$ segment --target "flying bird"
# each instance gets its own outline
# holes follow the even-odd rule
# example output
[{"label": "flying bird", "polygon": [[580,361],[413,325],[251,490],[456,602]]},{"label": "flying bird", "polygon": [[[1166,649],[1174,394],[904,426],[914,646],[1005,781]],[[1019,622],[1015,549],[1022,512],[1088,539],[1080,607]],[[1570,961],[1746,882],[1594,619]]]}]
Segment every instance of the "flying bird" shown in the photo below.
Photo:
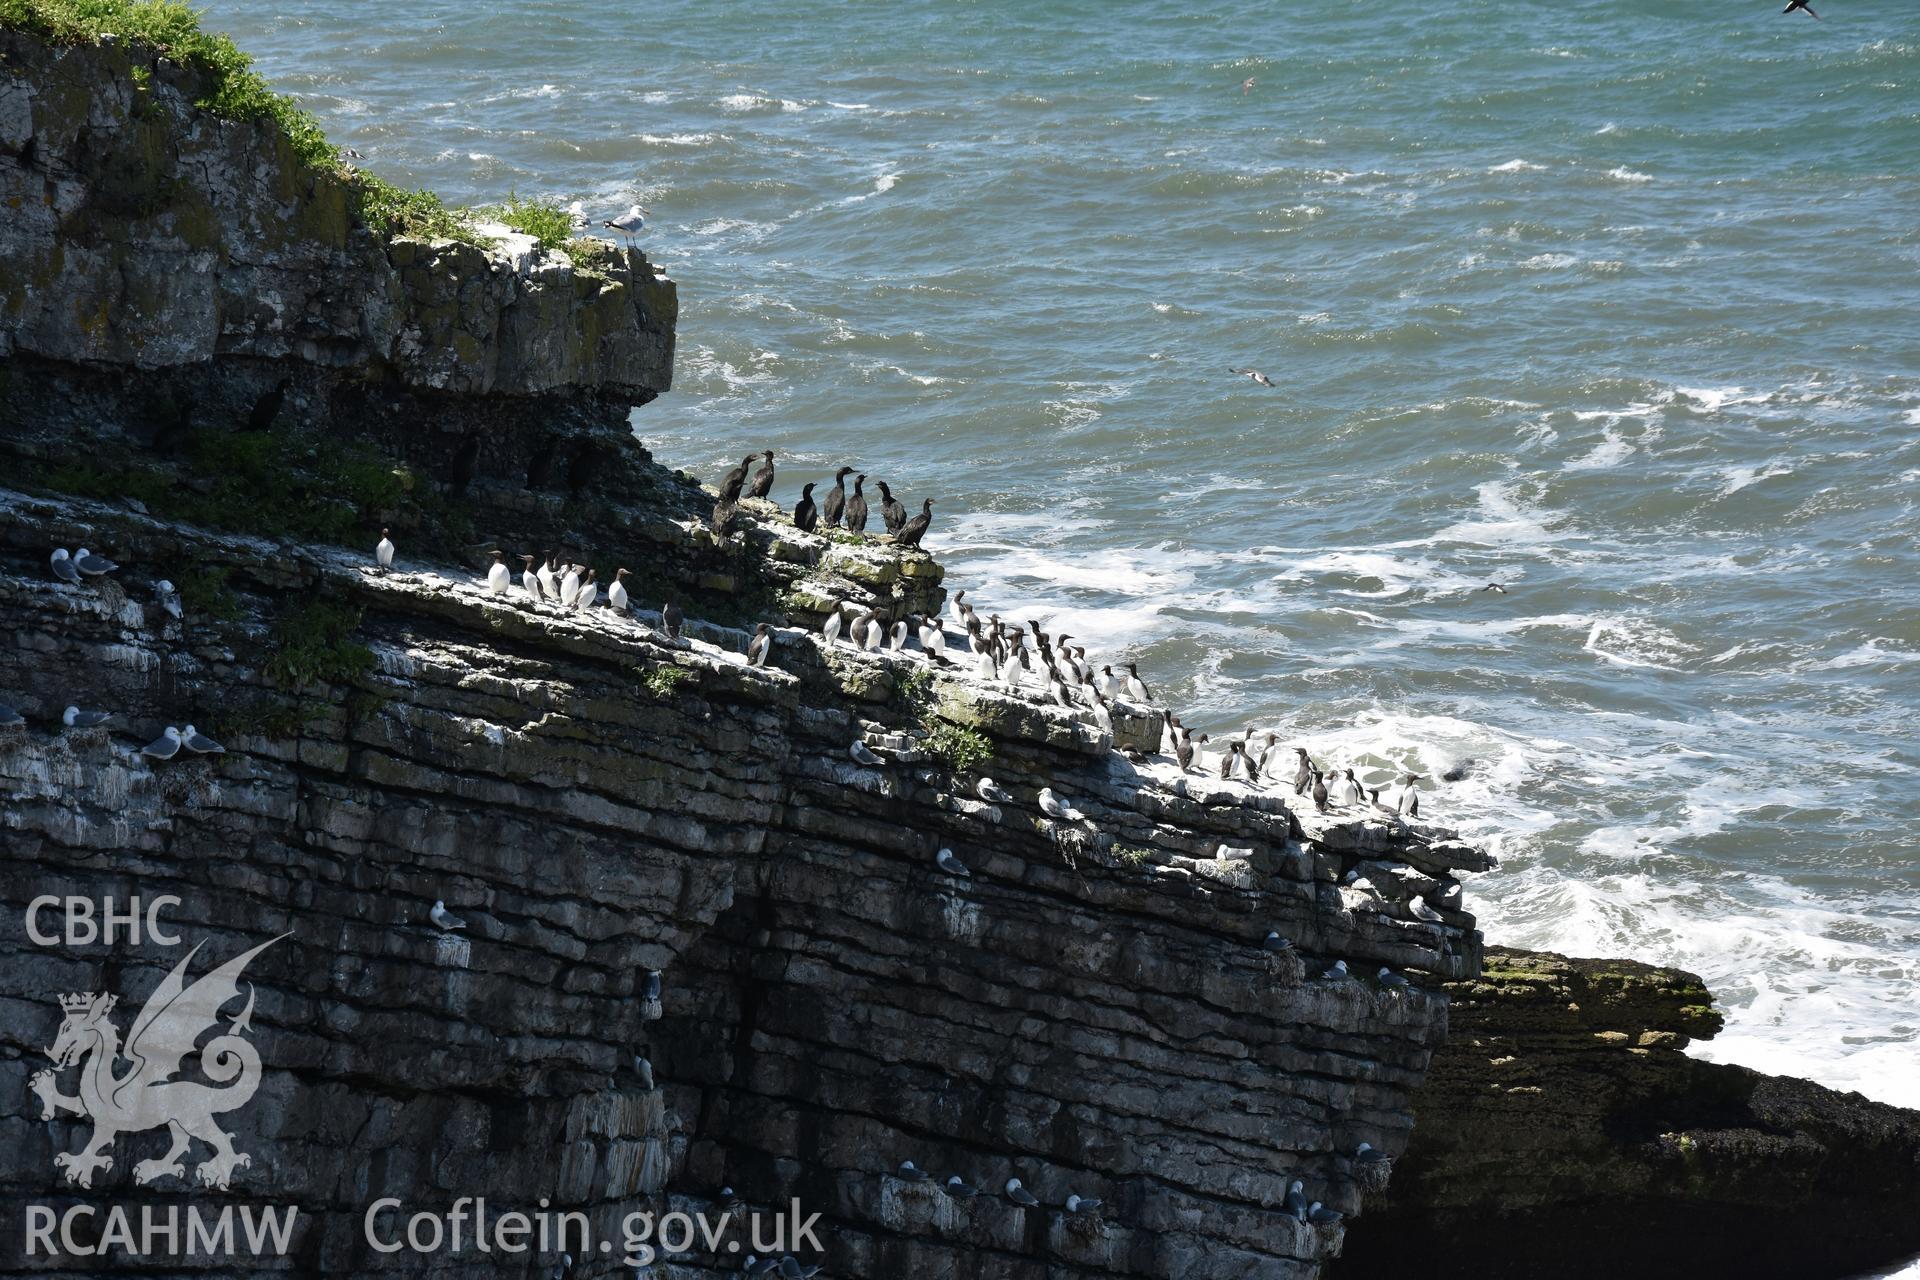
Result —
[{"label": "flying bird", "polygon": [[1276,385],[1267,375],[1260,371],[1250,368],[1243,369],[1230,369],[1231,373],[1247,377],[1258,384],[1271,389]]},{"label": "flying bird", "polygon": [[1809,16],[1818,20],[1819,16],[1810,6],[1806,0],[1791,0],[1782,11],[1783,15],[1798,10],[1806,12]]},{"label": "flying bird", "polygon": [[1255,84],[1255,77],[1249,76],[1241,84],[1243,96],[1249,93]]}]

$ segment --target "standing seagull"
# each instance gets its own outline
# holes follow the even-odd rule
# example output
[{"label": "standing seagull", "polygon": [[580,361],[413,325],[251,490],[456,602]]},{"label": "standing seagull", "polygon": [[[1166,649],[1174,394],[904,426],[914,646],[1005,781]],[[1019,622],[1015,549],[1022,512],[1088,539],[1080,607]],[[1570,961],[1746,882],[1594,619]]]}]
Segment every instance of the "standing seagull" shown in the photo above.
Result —
[{"label": "standing seagull", "polygon": [[604,221],[601,226],[627,238],[629,242],[643,229],[646,217],[650,214],[650,210],[638,204],[633,204],[627,213]]},{"label": "standing seagull", "polygon": [[819,520],[819,510],[812,496],[815,484],[809,483],[804,486],[802,495],[792,511],[792,520],[795,526],[802,531],[813,532]]},{"label": "standing seagull", "polygon": [[383,571],[390,570],[394,561],[395,548],[390,538],[389,530],[383,527],[381,539],[375,549],[377,566]]},{"label": "standing seagull", "polygon": [[492,594],[504,596],[509,589],[511,582],[511,574],[504,563],[502,554],[498,549],[491,552],[492,562],[487,574],[487,587]]},{"label": "standing seagull", "polygon": [[774,452],[770,449],[765,451],[763,465],[754,472],[747,496],[763,499],[768,497],[775,478]]},{"label": "standing seagull", "polygon": [[1806,12],[1809,16],[1818,20],[1819,16],[1810,6],[1806,0],[1791,0],[1782,11],[1782,13],[1790,13],[1798,10]]},{"label": "standing seagull", "polygon": [[828,528],[838,528],[841,523],[846,504],[845,477],[854,473],[855,467],[842,467],[836,472],[834,487],[826,497],[822,510],[822,516]]},{"label": "standing seagull", "polygon": [[755,633],[747,648],[748,664],[754,667],[766,667],[771,649],[770,624],[761,623],[756,626]]},{"label": "standing seagull", "polygon": [[1275,385],[1271,379],[1262,372],[1251,368],[1243,369],[1229,369],[1231,373],[1249,378],[1258,384],[1272,389]]},{"label": "standing seagull", "polygon": [[933,500],[927,498],[923,503],[922,513],[908,520],[894,539],[896,545],[918,549],[931,521]]}]

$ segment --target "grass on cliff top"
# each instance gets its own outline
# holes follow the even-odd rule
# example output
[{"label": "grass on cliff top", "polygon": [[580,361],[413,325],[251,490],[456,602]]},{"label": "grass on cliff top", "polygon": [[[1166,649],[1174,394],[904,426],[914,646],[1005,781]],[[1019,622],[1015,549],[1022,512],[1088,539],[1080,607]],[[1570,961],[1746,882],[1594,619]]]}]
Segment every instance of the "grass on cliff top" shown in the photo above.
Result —
[{"label": "grass on cliff top", "polygon": [[196,105],[220,117],[237,121],[271,120],[288,139],[295,153],[310,167],[333,174],[353,191],[361,218],[369,228],[387,235],[401,234],[478,242],[465,220],[428,191],[407,191],[362,170],[349,170],[317,120],[285,96],[274,92],[230,37],[201,29],[200,12],[177,0],[0,0],[0,28],[21,30],[61,43],[92,43],[106,34],[153,46],[178,63],[205,73],[210,87]]}]

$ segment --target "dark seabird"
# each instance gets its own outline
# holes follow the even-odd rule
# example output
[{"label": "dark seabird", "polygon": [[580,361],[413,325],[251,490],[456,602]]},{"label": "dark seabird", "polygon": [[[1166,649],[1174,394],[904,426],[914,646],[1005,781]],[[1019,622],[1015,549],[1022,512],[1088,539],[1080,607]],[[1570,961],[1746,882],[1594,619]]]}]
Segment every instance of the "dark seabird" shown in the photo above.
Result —
[{"label": "dark seabird", "polygon": [[1314,770],[1311,794],[1317,812],[1324,813],[1328,812],[1328,802],[1329,794],[1325,779],[1325,775],[1318,770]]},{"label": "dark seabird", "polygon": [[259,397],[253,405],[248,417],[245,430],[252,432],[260,432],[269,429],[282,409],[291,380],[283,377],[273,388]]},{"label": "dark seabird", "polygon": [[956,876],[965,878],[970,877],[970,871],[949,848],[941,848],[936,855],[936,861],[942,870]]},{"label": "dark seabird", "polygon": [[1818,20],[1819,16],[1810,6],[1806,0],[1791,0],[1782,11],[1783,15],[1798,10],[1806,12],[1809,16]]},{"label": "dark seabird", "polygon": [[226,750],[221,744],[198,731],[190,722],[180,730],[181,744],[189,751],[195,754],[222,754]]},{"label": "dark seabird", "polygon": [[978,1189],[964,1181],[959,1175],[952,1175],[945,1184],[944,1189],[947,1195],[955,1199],[971,1199],[978,1195]]},{"label": "dark seabird", "polygon": [[63,723],[66,727],[85,729],[98,727],[112,717],[113,713],[108,711],[83,711],[72,705],[65,708],[63,715]]},{"label": "dark seabird", "polygon": [[1024,1208],[1038,1207],[1039,1202],[1037,1198],[1023,1187],[1019,1178],[1010,1178],[1006,1185],[1005,1190],[1007,1197],[1017,1205]]},{"label": "dark seabird", "polygon": [[710,528],[715,536],[724,538],[738,511],[737,500],[723,495],[716,503],[710,519]]},{"label": "dark seabird", "polygon": [[25,719],[18,710],[7,704],[0,704],[0,727],[17,727],[25,723]]},{"label": "dark seabird", "polygon": [[745,484],[750,466],[758,454],[748,454],[741,463],[726,474],[719,487],[720,497],[725,502],[737,501]]},{"label": "dark seabird", "polygon": [[179,729],[169,725],[158,738],[142,747],[140,754],[149,758],[162,761],[174,759],[182,748],[182,735]]},{"label": "dark seabird", "polygon": [[1197,744],[1210,741],[1210,735],[1205,733],[1195,735],[1182,733],[1176,736],[1175,747],[1176,759],[1183,774],[1190,770],[1195,760]]},{"label": "dark seabird", "polygon": [[449,467],[449,485],[454,497],[464,497],[477,472],[481,446],[480,437],[478,431],[469,431],[454,454]]},{"label": "dark seabird", "polygon": [[603,454],[599,445],[591,440],[582,440],[569,463],[566,479],[566,485],[571,497],[578,498],[595,479],[601,466]]},{"label": "dark seabird", "polygon": [[773,485],[775,476],[774,460],[774,450],[765,450],[763,465],[754,472],[747,496],[762,499],[767,498]]},{"label": "dark seabird", "polygon": [[898,534],[906,522],[907,514],[903,504],[894,498],[886,482],[880,480],[878,487],[882,496],[881,511],[886,531],[891,534]]},{"label": "dark seabird", "polygon": [[549,436],[535,451],[528,464],[525,486],[528,490],[544,489],[550,481],[551,470],[560,442],[560,436]]},{"label": "dark seabird", "polygon": [[1275,386],[1272,380],[1262,372],[1251,368],[1244,369],[1231,369],[1230,372],[1241,376],[1245,376],[1264,387],[1271,388]]},{"label": "dark seabird", "polygon": [[895,538],[896,545],[918,549],[931,521],[933,500],[928,499],[923,502],[923,512],[907,521]]},{"label": "dark seabird", "polygon": [[1231,740],[1228,750],[1222,759],[1218,775],[1221,780],[1229,780],[1243,759],[1243,746],[1239,740]]},{"label": "dark seabird", "polygon": [[870,507],[863,493],[863,485],[866,475],[860,474],[855,477],[854,491],[847,500],[844,511],[845,528],[852,533],[864,533]]},{"label": "dark seabird", "polygon": [[766,667],[771,648],[770,624],[761,623],[756,625],[755,633],[747,648],[748,664],[754,667]]},{"label": "dark seabird", "polygon": [[1313,769],[1308,753],[1305,748],[1297,747],[1294,749],[1297,755],[1297,769],[1294,781],[1294,795],[1304,796],[1312,779]]},{"label": "dark seabird", "polygon": [[929,1181],[932,1176],[925,1171],[920,1169],[909,1159],[901,1163],[898,1170],[898,1176],[906,1181],[921,1182]]},{"label": "dark seabird", "polygon": [[813,532],[819,520],[819,510],[812,496],[815,484],[809,483],[804,486],[802,495],[792,511],[792,520],[795,526],[802,531]]},{"label": "dark seabird", "polygon": [[648,970],[643,989],[643,998],[648,1001],[654,1001],[660,999],[664,982],[660,970]]},{"label": "dark seabird", "polygon": [[684,616],[682,610],[673,601],[667,601],[662,608],[662,622],[670,639],[678,640],[684,623]]},{"label": "dark seabird", "polygon": [[841,524],[847,499],[845,488],[845,477],[854,473],[855,468],[849,466],[840,468],[836,473],[834,487],[826,497],[822,510],[822,516],[828,528],[838,528]]},{"label": "dark seabird", "polygon": [[1380,800],[1380,788],[1376,787],[1370,789],[1368,793],[1370,807],[1384,815],[1397,816],[1397,810],[1392,806]]},{"label": "dark seabird", "polygon": [[95,555],[82,546],[72,557],[72,565],[81,575],[89,577],[101,576],[115,571],[119,568],[118,564],[104,557]]},{"label": "dark seabird", "polygon": [[436,900],[429,913],[429,917],[432,923],[444,931],[453,931],[466,929],[465,921],[449,912],[443,900]]}]

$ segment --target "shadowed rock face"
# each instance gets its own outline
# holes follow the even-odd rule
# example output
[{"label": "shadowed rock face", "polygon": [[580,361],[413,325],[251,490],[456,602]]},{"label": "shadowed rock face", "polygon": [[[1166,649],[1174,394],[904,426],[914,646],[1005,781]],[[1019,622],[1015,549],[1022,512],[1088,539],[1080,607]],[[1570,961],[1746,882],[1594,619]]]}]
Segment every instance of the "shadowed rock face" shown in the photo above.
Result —
[{"label": "shadowed rock face", "polygon": [[[327,1274],[421,1267],[411,1253],[376,1258],[359,1241],[359,1214],[380,1194],[427,1202],[483,1193],[500,1206],[550,1194],[612,1227],[630,1209],[707,1206],[725,1184],[757,1206],[798,1198],[824,1218],[832,1275],[1308,1277],[1341,1245],[1342,1227],[1305,1227],[1278,1212],[1288,1178],[1353,1216],[1376,1177],[1348,1160],[1360,1140],[1396,1153],[1407,1137],[1409,1097],[1446,1025],[1444,998],[1315,977],[1332,957],[1464,977],[1479,963],[1471,916],[1412,920],[1393,874],[1447,883],[1449,860],[1479,857],[1438,830],[1300,813],[1294,839],[1283,800],[1119,755],[1089,717],[942,673],[927,701],[992,738],[991,774],[1014,800],[994,807],[926,754],[926,725],[899,697],[919,654],[870,656],[778,631],[771,670],[744,666],[746,633],[690,622],[691,648],[631,619],[573,616],[488,594],[466,570],[401,557],[397,573],[373,574],[364,554],[212,536],[113,507],[0,493],[0,685],[32,723],[0,735],[0,916],[14,920],[36,893],[178,895],[174,925],[220,960],[289,930],[253,967],[262,1098],[227,1120],[241,1150],[257,1153],[235,1193],[304,1207],[299,1254]],[[22,1098],[60,1019],[53,992],[118,990],[135,1006],[177,956],[163,949],[40,950],[0,933],[0,1096]],[[363,669],[299,688],[269,678],[275,620],[316,597],[362,611]],[[53,1155],[79,1147],[87,1126],[24,1110],[0,1118],[0,1213],[58,1186]],[[225,570],[231,616],[170,618],[155,605],[151,580],[173,563]],[[81,534],[126,566],[115,577],[70,587],[45,578],[43,549]],[[224,737],[229,753],[151,765],[136,746],[187,719]],[[121,713],[109,732],[59,732],[57,709],[73,696]],[[902,1159],[988,1189],[969,1203],[892,1175]],[[95,1185],[122,1196],[145,1148],[125,1138],[122,1157]],[[1084,823],[1045,819],[1035,800],[1044,785],[1087,814]],[[450,941],[424,919],[442,897],[469,928]],[[1021,1212],[996,1191],[1015,1175],[1045,1206]],[[1131,708],[1132,740],[1158,740],[1159,713]],[[1069,1192],[1106,1201],[1096,1217],[1062,1213]],[[1336,882],[1359,865],[1384,889],[1363,895]],[[934,867],[943,846],[972,868],[965,881]],[[644,1090],[628,1064],[646,1052],[658,1088]],[[864,767],[848,755],[858,736],[884,763]],[[663,971],[663,999],[643,998],[646,971]],[[1269,928],[1301,949],[1264,952]]]},{"label": "shadowed rock face", "polygon": [[1449,983],[1451,1036],[1415,1097],[1415,1139],[1394,1166],[1390,1188],[1354,1232],[1334,1275],[1343,1278],[1413,1274],[1521,1280],[1548,1274],[1578,1280],[1636,1275],[1692,1279],[1843,1276],[1920,1252],[1920,1114],[1795,1080],[1694,1060],[1681,1052],[1689,1040],[1713,1036],[1723,1024],[1700,980],[1687,973],[1624,961],[1583,960],[1489,947],[1481,977]]}]

